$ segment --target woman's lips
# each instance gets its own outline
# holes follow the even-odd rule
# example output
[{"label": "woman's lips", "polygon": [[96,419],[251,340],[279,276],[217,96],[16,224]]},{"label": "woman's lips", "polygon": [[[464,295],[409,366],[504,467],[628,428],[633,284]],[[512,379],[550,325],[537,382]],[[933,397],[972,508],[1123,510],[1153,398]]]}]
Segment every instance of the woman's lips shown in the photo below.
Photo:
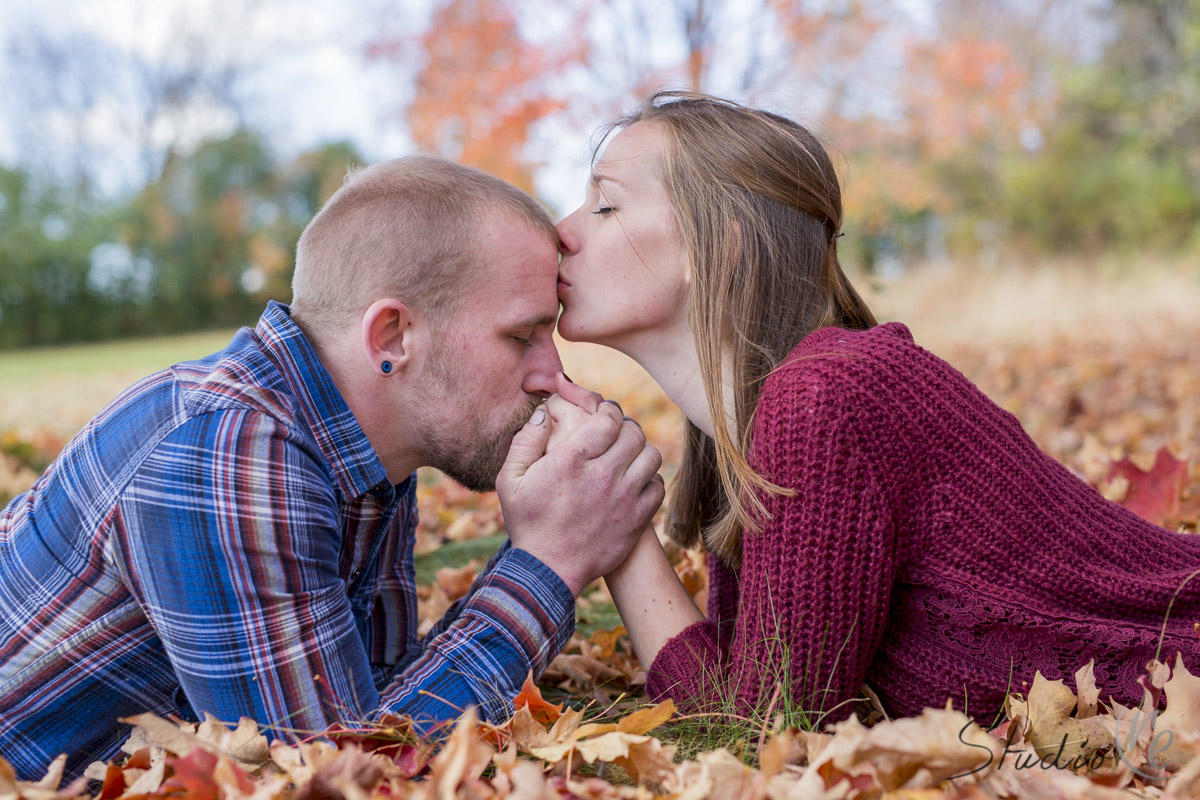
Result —
[{"label": "woman's lips", "polygon": [[557,286],[557,290],[560,295],[567,289],[569,289],[571,285],[564,280],[560,275],[558,279]]}]

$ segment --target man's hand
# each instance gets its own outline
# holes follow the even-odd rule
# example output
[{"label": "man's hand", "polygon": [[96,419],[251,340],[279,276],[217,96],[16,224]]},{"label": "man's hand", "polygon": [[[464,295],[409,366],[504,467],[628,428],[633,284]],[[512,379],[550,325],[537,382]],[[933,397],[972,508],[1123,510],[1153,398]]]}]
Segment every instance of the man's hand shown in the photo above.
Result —
[{"label": "man's hand", "polygon": [[546,448],[555,424],[544,406],[538,409],[514,439],[506,462],[497,479],[497,490],[512,544],[532,554],[556,572],[576,596],[588,582],[609,572],[623,561],[663,499],[666,490],[658,473],[662,456],[647,442],[638,424],[624,418],[617,404],[602,401],[597,394],[560,380],[560,391],[582,408],[583,417],[564,418],[564,428],[574,424],[549,453]]}]

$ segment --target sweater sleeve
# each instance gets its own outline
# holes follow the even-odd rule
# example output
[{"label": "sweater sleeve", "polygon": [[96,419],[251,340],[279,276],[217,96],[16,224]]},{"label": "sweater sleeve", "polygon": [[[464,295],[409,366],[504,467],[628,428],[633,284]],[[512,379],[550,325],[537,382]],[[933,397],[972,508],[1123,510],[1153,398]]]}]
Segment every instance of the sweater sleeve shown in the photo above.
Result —
[{"label": "sweater sleeve", "polygon": [[[671,697],[682,707],[695,711],[764,710],[778,683],[793,707],[816,713],[829,712],[824,721],[843,719],[852,709],[847,701],[859,696],[871,660],[881,638],[896,567],[895,534],[880,443],[882,415],[871,409],[872,402],[843,371],[789,365],[773,375],[764,388],[755,423],[752,465],[777,484],[795,490],[795,496],[767,498],[770,519],[759,533],[745,533],[739,592],[724,591],[724,597],[740,595],[730,636],[730,604],[710,601],[709,618],[688,627],[664,646],[648,671],[647,691],[655,698]],[[736,573],[724,569],[718,577],[728,583]]]}]

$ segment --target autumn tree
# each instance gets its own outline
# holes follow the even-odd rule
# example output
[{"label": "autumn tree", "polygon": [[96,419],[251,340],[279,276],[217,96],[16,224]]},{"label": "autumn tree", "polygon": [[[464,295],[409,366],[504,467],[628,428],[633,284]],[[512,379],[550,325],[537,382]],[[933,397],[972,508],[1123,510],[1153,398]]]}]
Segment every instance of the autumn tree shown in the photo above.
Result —
[{"label": "autumn tree", "polygon": [[[370,43],[367,58],[393,60],[416,67],[415,93],[404,115],[417,148],[474,166],[531,191],[539,158],[526,148],[534,125],[563,107],[563,97],[553,86],[564,70],[584,55],[574,46],[544,47],[527,40],[520,30],[515,4],[506,0],[441,0],[435,4],[429,29],[418,36],[385,36]],[[414,66],[409,59],[412,53],[420,54]]]}]

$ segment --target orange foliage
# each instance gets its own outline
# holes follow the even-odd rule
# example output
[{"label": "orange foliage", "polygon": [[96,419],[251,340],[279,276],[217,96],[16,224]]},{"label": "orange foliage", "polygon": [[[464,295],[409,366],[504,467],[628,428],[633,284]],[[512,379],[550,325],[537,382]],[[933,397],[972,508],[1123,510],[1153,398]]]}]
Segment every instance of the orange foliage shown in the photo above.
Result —
[{"label": "orange foliage", "polygon": [[904,83],[908,132],[924,157],[941,158],[965,146],[977,146],[986,139],[994,142],[999,137],[1014,142],[1021,124],[1035,121],[1042,114],[1031,93],[1029,71],[1019,63],[1008,43],[969,34],[947,41],[923,42],[910,48],[909,56],[913,79]]},{"label": "orange foliage", "polygon": [[[552,88],[565,68],[581,59],[585,51],[578,43],[561,42],[557,53],[525,40],[520,32],[514,3],[503,0],[443,0],[437,4],[431,24],[415,43],[424,60],[419,67],[413,99],[406,118],[418,148],[477,167],[532,192],[532,174],[540,162],[525,149],[534,125],[566,105]],[[384,56],[395,52],[394,43],[377,42],[368,55]]]}]

